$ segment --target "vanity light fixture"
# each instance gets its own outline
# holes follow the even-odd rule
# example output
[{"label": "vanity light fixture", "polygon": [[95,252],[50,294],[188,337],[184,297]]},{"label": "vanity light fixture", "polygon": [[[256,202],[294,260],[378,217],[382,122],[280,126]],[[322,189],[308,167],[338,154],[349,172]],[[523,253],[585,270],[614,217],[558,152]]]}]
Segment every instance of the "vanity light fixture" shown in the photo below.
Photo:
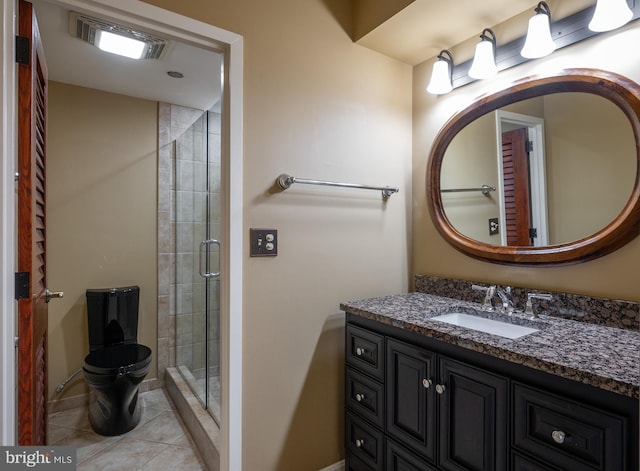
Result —
[{"label": "vanity light fixture", "polygon": [[452,54],[447,50],[442,50],[437,57],[437,61],[433,65],[432,73],[430,82],[427,88],[427,92],[440,95],[448,93],[453,89],[452,84],[453,60]]},{"label": "vanity light fixture", "polygon": [[[595,36],[601,31],[606,31],[620,27],[628,22],[640,20],[640,0],[633,0],[631,8],[626,0],[597,0],[597,4],[585,8],[564,18],[555,18],[553,24],[553,36],[551,32],[551,15],[549,5],[544,1],[539,1],[535,9],[536,14],[530,19],[527,34],[519,37],[505,44],[497,45],[495,33],[489,28],[485,28],[480,36],[481,41],[476,44],[474,57],[459,64],[454,64],[448,50],[442,50],[433,66],[431,79],[426,91],[430,93],[443,94],[477,80],[491,77],[498,73],[498,63],[501,70],[505,70],[535,58],[546,56],[558,48],[563,48]],[[449,81],[452,87],[438,89],[435,85]],[[444,80],[448,71],[448,81]]]},{"label": "vanity light fixture", "polygon": [[489,28],[485,28],[480,36],[481,40],[476,46],[473,62],[469,71],[469,76],[476,79],[485,79],[496,75],[498,71],[495,60],[496,50],[496,37],[493,31]]},{"label": "vanity light fixture", "polygon": [[528,30],[524,46],[521,51],[522,56],[530,59],[543,57],[552,53],[557,48],[551,36],[550,25],[550,9],[546,2],[540,1],[535,9],[536,14],[529,19]]},{"label": "vanity light fixture", "polygon": [[597,0],[595,10],[592,18],[587,27],[592,31],[599,32],[609,31],[622,26],[631,20],[633,16],[633,12],[630,8],[626,0]]}]

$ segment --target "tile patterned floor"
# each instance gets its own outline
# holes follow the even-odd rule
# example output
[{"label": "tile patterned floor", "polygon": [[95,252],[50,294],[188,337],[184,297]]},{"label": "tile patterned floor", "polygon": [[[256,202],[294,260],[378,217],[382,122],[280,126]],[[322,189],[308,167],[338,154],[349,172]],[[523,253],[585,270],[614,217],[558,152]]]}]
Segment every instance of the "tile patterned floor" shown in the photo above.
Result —
[{"label": "tile patterned floor", "polygon": [[142,417],[139,425],[131,431],[120,436],[106,437],[96,434],[90,427],[86,406],[53,413],[49,415],[49,445],[74,446],[77,450],[77,471],[131,471],[135,470],[154,471],[161,469],[173,469],[183,471],[198,471],[207,469],[189,435],[163,390],[159,389],[142,393],[139,398],[142,408]]}]

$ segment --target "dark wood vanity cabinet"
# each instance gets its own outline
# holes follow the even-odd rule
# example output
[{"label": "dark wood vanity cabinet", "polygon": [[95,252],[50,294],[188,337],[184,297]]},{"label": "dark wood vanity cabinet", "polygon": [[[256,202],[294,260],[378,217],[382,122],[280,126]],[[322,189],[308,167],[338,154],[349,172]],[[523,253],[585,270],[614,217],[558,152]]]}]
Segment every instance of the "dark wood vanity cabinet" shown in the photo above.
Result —
[{"label": "dark wood vanity cabinet", "polygon": [[347,471],[436,471],[625,471],[638,469],[638,404],[635,400],[550,375],[375,322],[348,315],[346,330],[345,416],[346,466]]},{"label": "dark wood vanity cabinet", "polygon": [[387,337],[386,421],[387,433],[441,469],[454,471],[470,469],[504,471],[508,469],[507,411],[508,407],[508,383],[507,379],[457,361],[434,352],[392,339]]},{"label": "dark wood vanity cabinet", "polygon": [[447,388],[440,394],[437,389],[438,396],[438,434],[439,440],[438,467],[444,470],[459,471],[470,469],[475,470],[491,470],[500,471],[508,469],[508,404],[508,379],[484,370],[472,367],[460,362],[441,356],[439,360],[439,383]]}]

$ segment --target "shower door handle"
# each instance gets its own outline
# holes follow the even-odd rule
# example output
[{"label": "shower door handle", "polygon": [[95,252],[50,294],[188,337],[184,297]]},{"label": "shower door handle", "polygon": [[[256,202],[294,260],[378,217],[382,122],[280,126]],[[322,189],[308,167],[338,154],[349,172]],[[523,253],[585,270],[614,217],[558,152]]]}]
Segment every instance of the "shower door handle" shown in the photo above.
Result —
[{"label": "shower door handle", "polygon": [[199,273],[202,277],[207,278],[218,278],[220,275],[220,259],[218,258],[218,272],[207,272],[205,266],[207,262],[203,263],[203,259],[204,259],[207,251],[204,249],[212,245],[217,245],[220,253],[220,241],[215,239],[209,239],[201,242],[199,248]]}]

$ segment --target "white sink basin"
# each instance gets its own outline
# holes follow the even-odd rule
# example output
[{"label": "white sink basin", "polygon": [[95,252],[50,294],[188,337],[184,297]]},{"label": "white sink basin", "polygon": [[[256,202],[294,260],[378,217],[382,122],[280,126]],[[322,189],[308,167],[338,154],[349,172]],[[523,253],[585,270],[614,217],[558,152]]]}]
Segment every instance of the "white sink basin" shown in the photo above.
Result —
[{"label": "white sink basin", "polygon": [[512,339],[516,339],[538,331],[539,329],[532,328],[515,324],[485,318],[464,313],[450,313],[430,318],[433,320],[467,328]]}]

